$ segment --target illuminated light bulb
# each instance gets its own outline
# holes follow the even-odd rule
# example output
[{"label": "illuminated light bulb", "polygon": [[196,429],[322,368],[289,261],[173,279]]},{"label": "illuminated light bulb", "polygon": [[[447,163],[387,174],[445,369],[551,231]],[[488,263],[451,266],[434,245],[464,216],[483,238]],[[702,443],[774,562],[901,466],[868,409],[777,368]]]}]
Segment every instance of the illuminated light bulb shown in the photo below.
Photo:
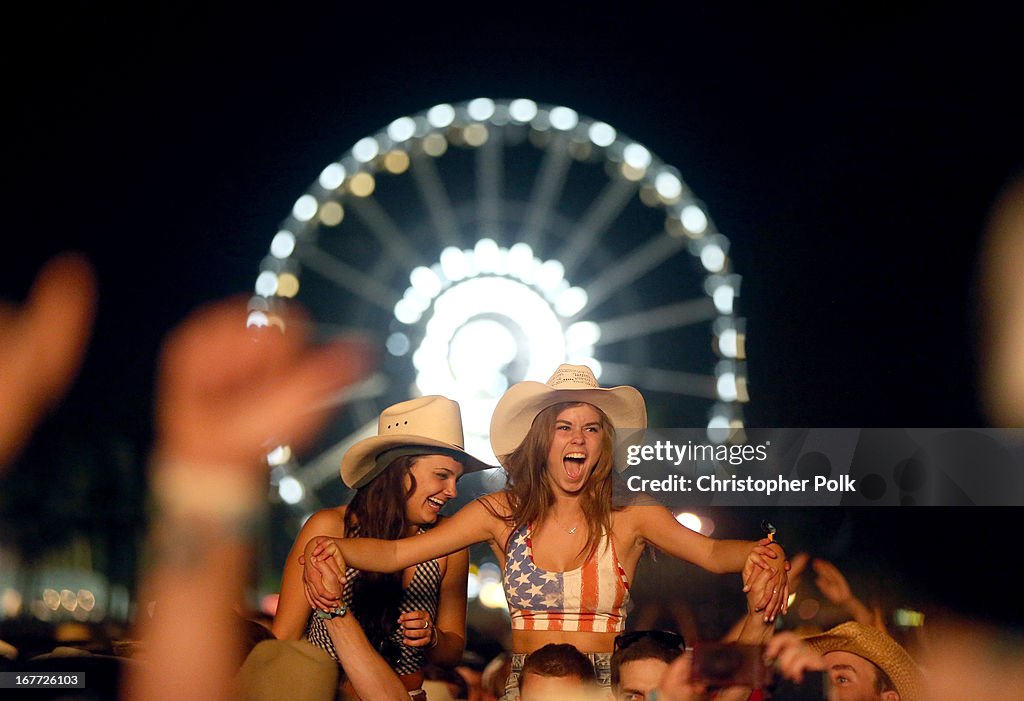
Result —
[{"label": "illuminated light bulb", "polygon": [[710,272],[719,272],[724,268],[726,257],[725,252],[718,244],[712,243],[703,247],[700,253],[700,259],[703,266]]},{"label": "illuminated light bulb", "polygon": [[447,151],[448,143],[444,136],[437,134],[427,134],[421,143],[423,149],[426,154],[433,157],[438,157],[442,155]]},{"label": "illuminated light bulb", "polygon": [[681,196],[683,191],[682,182],[672,173],[667,171],[663,171],[655,177],[655,188],[659,196],[664,200],[668,202],[672,202],[676,200]]},{"label": "illuminated light bulb", "polygon": [[375,188],[375,180],[373,176],[365,172],[361,172],[352,176],[349,182],[349,190],[355,197],[367,197],[372,194]]},{"label": "illuminated light bulb", "polygon": [[326,190],[333,190],[341,186],[346,176],[346,171],[343,165],[339,163],[332,163],[323,169],[318,179],[319,184]]},{"label": "illuminated light bulb", "polygon": [[489,134],[486,126],[482,124],[471,124],[464,129],[463,133],[463,137],[466,143],[470,146],[477,147],[483,145],[488,139]]},{"label": "illuminated light bulb", "polygon": [[735,291],[733,287],[729,285],[722,285],[715,289],[712,295],[713,302],[717,310],[723,314],[732,314],[734,305]]},{"label": "illuminated light bulb", "polygon": [[482,122],[488,120],[494,115],[495,109],[495,103],[491,98],[477,98],[469,102],[467,106],[467,112],[470,118],[476,121]]},{"label": "illuminated light bulb", "polygon": [[300,286],[299,279],[293,273],[282,273],[278,278],[277,290],[276,294],[281,297],[292,298],[298,294]]},{"label": "illuminated light bulb", "polygon": [[468,574],[466,595],[468,600],[474,600],[478,598],[480,592],[481,586],[478,574],[476,572],[470,571]]},{"label": "illuminated light bulb", "polygon": [[707,216],[701,208],[694,205],[689,205],[684,207],[680,215],[680,220],[684,228],[689,232],[697,235],[701,234],[707,229],[708,223]]},{"label": "illuminated light bulb", "polygon": [[454,121],[455,115],[455,109],[449,104],[440,104],[431,108],[427,113],[427,120],[431,126],[438,129],[448,127]]},{"label": "illuminated light bulb", "polygon": [[735,329],[727,329],[722,331],[718,338],[718,347],[720,352],[724,357],[731,358],[736,358],[738,354],[738,337]]},{"label": "illuminated light bulb", "polygon": [[693,513],[689,512],[683,512],[676,515],[676,520],[677,522],[693,531],[700,533],[702,528],[702,521],[700,517]]},{"label": "illuminated light bulb", "polygon": [[399,174],[403,173],[409,168],[410,162],[410,158],[406,152],[399,150],[392,150],[385,155],[384,162],[384,166],[387,171],[393,174]]},{"label": "illuminated light bulb", "polygon": [[501,571],[495,563],[491,562],[486,562],[479,566],[479,575],[482,583],[500,583],[501,577]]},{"label": "illuminated light bulb", "polygon": [[0,609],[5,617],[12,618],[20,614],[23,603],[23,598],[21,594],[18,590],[7,587],[0,596]]},{"label": "illuminated light bulb", "polygon": [[292,451],[288,445],[282,445],[275,448],[267,454],[267,459],[268,465],[275,466],[283,465],[289,462],[292,456]]},{"label": "illuminated light bulb", "polygon": [[267,314],[262,311],[253,311],[248,315],[246,324],[247,328],[255,327],[256,328],[263,328],[269,326],[269,320]]},{"label": "illuminated light bulb", "polygon": [[709,421],[707,427],[707,435],[710,441],[716,444],[720,444],[727,440],[731,432],[732,428],[730,420],[725,415],[715,415]]},{"label": "illuminated light bulb", "polygon": [[600,338],[600,327],[595,322],[589,321],[580,321],[569,326],[566,331],[566,337],[567,341],[571,347],[576,348],[587,346],[592,346],[598,342]]},{"label": "illuminated light bulb", "polygon": [[564,266],[559,260],[548,260],[541,264],[535,277],[536,284],[543,290],[551,290],[557,287],[564,277]]},{"label": "illuminated light bulb", "polygon": [[60,594],[55,590],[51,588],[48,588],[43,591],[42,600],[47,608],[52,611],[56,611],[60,606]]},{"label": "illuminated light bulb", "polygon": [[442,284],[440,280],[433,270],[419,265],[410,272],[410,283],[415,288],[423,295],[429,298],[436,297],[440,292],[442,288]]},{"label": "illuminated light bulb", "polygon": [[588,128],[588,135],[592,143],[600,147],[607,147],[614,143],[617,137],[616,130],[609,124],[602,122],[595,122]]},{"label": "illuminated light bulb", "polygon": [[637,168],[627,163],[622,163],[620,166],[620,174],[627,180],[634,182],[642,180],[646,173],[645,169]]},{"label": "illuminated light bulb", "polygon": [[512,119],[521,123],[526,123],[531,121],[537,114],[537,105],[533,100],[525,99],[516,99],[511,102],[509,106],[509,113]]},{"label": "illuminated light bulb", "polygon": [[521,279],[528,274],[534,261],[532,249],[527,243],[515,243],[508,251],[506,261],[508,274]]},{"label": "illuminated light bulb", "polygon": [[735,374],[731,372],[725,372],[719,376],[716,383],[716,387],[719,398],[728,402],[737,401],[738,393],[736,378]]},{"label": "illuminated light bulb", "polygon": [[441,266],[445,276],[448,280],[455,281],[463,280],[469,272],[469,265],[462,250],[455,247],[448,247],[441,251],[440,260]]},{"label": "illuminated light bulb", "polygon": [[503,608],[507,606],[502,585],[498,582],[488,582],[480,586],[479,600],[482,605],[488,608]]},{"label": "illuminated light bulb", "polygon": [[636,170],[644,171],[650,166],[652,158],[650,153],[646,148],[639,144],[635,143],[631,143],[624,148],[623,153],[623,159],[624,163]]},{"label": "illuminated light bulb", "polygon": [[576,127],[579,121],[578,114],[573,110],[567,107],[561,106],[551,108],[549,119],[552,127],[562,131],[567,131]]},{"label": "illuminated light bulb", "polygon": [[272,255],[277,258],[282,259],[289,257],[294,251],[296,240],[292,232],[285,230],[280,230],[274,237],[271,243],[270,250]]},{"label": "illuminated light bulb", "polygon": [[60,601],[63,608],[69,611],[73,611],[77,608],[78,602],[76,593],[67,589],[63,589],[60,593]]},{"label": "illuminated light bulb", "polygon": [[555,309],[558,314],[564,317],[572,316],[582,310],[586,305],[588,298],[586,291],[578,287],[571,287],[560,294],[555,301]]},{"label": "illuminated light bulb", "polygon": [[286,476],[279,481],[278,489],[280,497],[285,503],[292,504],[296,504],[303,500],[305,491],[303,486],[297,479],[292,476]]},{"label": "illuminated light bulb", "polygon": [[496,242],[488,237],[477,241],[474,247],[474,258],[477,269],[481,272],[493,272],[498,265],[500,253]]},{"label": "illuminated light bulb", "polygon": [[395,120],[387,127],[387,133],[390,139],[396,143],[401,143],[415,136],[416,126],[415,120],[406,116]]},{"label": "illuminated light bulb", "polygon": [[255,285],[255,292],[260,295],[267,297],[274,295],[276,293],[278,282],[278,277],[273,271],[263,271],[258,275]]},{"label": "illuminated light bulb", "polygon": [[373,160],[379,154],[380,146],[376,139],[372,137],[365,137],[357,142],[352,148],[352,154],[355,159],[362,163],[367,163]]},{"label": "illuminated light bulb", "polygon": [[320,211],[320,220],[325,226],[332,227],[336,226],[341,223],[344,217],[344,209],[340,203],[333,201],[329,201],[323,205]]},{"label": "illuminated light bulb", "polygon": [[403,298],[396,303],[394,310],[394,315],[397,320],[405,324],[410,325],[417,323],[422,316],[422,312],[417,308],[415,304],[411,302],[407,299]]},{"label": "illuminated light bulb", "polygon": [[318,208],[318,201],[311,195],[307,194],[300,197],[293,206],[292,211],[293,216],[299,221],[306,222],[310,220],[316,215]]},{"label": "illuminated light bulb", "polygon": [[407,335],[401,332],[397,332],[390,335],[386,341],[386,348],[391,355],[396,356],[403,356],[408,353],[411,347],[410,341]]}]

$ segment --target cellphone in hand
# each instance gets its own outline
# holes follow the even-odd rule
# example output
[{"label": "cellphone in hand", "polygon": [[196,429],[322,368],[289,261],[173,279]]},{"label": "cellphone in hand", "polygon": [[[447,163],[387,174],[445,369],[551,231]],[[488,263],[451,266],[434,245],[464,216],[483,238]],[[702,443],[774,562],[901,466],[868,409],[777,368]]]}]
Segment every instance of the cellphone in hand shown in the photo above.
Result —
[{"label": "cellphone in hand", "polygon": [[705,684],[711,689],[738,686],[760,688],[766,685],[770,678],[769,669],[764,666],[764,646],[710,642],[698,642],[694,647],[691,680]]}]

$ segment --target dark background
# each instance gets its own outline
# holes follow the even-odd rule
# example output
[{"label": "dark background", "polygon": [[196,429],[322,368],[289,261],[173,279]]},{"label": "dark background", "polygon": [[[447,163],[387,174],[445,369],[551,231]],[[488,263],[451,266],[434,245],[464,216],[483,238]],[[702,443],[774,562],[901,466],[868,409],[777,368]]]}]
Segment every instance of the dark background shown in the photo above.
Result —
[{"label": "dark background", "polygon": [[[1022,168],[1019,25],[1015,17],[975,3],[817,3],[787,8],[721,4],[719,9],[524,5],[449,5],[413,11],[385,4],[355,9],[348,3],[287,3],[274,10],[229,3],[77,3],[22,8],[3,21],[5,161],[10,167],[4,194],[6,264],[0,294],[19,299],[42,260],[67,247],[84,251],[99,270],[100,306],[92,347],[73,391],[0,489],[5,534],[34,558],[79,530],[106,544],[99,568],[129,580],[135,571],[155,356],[161,337],[197,303],[250,289],[278,222],[326,163],[390,120],[442,101],[519,96],[572,107],[629,133],[679,169],[732,242],[733,267],[744,276],[742,314],[747,317],[752,419],[766,426],[985,426],[976,388],[977,265],[986,219],[997,194]],[[980,575],[994,565],[987,544],[1012,528],[1010,510],[892,509],[855,509],[845,517],[814,509],[791,517],[821,541],[841,528],[859,528],[853,557],[897,562],[936,597],[968,610],[1003,616],[999,578]],[[949,578],[933,578],[934,567],[949,567]]]}]

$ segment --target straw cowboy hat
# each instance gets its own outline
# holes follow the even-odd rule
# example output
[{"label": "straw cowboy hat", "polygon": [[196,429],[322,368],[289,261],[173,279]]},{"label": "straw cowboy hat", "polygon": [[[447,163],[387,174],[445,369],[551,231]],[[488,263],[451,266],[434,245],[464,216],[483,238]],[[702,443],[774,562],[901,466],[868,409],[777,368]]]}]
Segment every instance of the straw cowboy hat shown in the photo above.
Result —
[{"label": "straw cowboy hat", "polygon": [[351,488],[362,487],[383,471],[392,460],[400,455],[446,454],[452,456],[462,464],[466,473],[492,467],[465,452],[461,412],[458,403],[440,395],[428,395],[395,404],[385,409],[378,418],[378,435],[358,441],[343,456],[340,469],[342,480]]},{"label": "straw cowboy hat", "polygon": [[326,652],[303,640],[268,640],[258,643],[246,658],[235,678],[235,683],[244,701],[278,701],[283,698],[292,701],[333,701],[336,695],[339,673],[338,666]]},{"label": "straw cowboy hat", "polygon": [[606,414],[616,429],[645,429],[647,421],[645,401],[639,391],[629,385],[601,389],[592,370],[588,366],[561,364],[547,382],[526,381],[518,383],[509,388],[497,403],[490,425],[491,446],[496,456],[503,457],[513,452],[523,441],[537,415],[548,406],[564,402],[583,402],[596,406]]},{"label": "straw cowboy hat", "polygon": [[851,621],[839,625],[821,634],[805,638],[805,642],[821,654],[836,651],[848,652],[868,660],[882,670],[892,681],[901,701],[921,701],[924,697],[924,682],[919,668],[903,647],[886,634],[872,627]]}]

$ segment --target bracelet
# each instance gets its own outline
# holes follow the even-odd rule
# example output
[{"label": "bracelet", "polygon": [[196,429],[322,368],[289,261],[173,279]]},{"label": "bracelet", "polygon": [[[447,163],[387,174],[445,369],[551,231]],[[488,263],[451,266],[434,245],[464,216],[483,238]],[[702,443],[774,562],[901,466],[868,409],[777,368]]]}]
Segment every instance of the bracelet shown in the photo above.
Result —
[{"label": "bracelet", "polygon": [[327,620],[339,617],[344,617],[348,611],[348,607],[345,603],[329,611],[316,610],[314,613],[315,617],[323,620]]}]

